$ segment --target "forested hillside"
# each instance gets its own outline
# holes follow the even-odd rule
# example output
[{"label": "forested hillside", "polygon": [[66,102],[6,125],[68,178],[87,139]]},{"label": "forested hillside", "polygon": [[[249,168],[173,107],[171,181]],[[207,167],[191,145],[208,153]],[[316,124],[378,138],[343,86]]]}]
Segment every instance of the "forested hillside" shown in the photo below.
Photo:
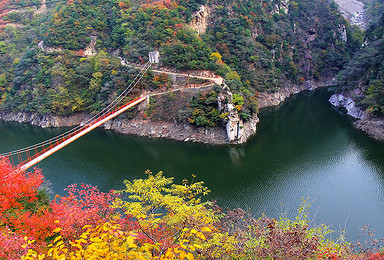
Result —
[{"label": "forested hillside", "polygon": [[[27,7],[35,2],[25,1],[21,3],[5,3],[3,9],[19,8],[12,12],[3,12],[2,20],[10,23],[0,32],[0,77],[1,111],[11,111],[32,112],[41,115],[46,114],[69,115],[78,112],[95,113],[130,82],[130,75],[135,75],[135,69],[120,65],[119,56],[130,62],[139,64],[148,60],[148,51],[159,50],[161,55],[161,66],[180,71],[211,71],[225,78],[226,83],[237,96],[237,110],[245,120],[257,111],[257,96],[260,91],[273,92],[284,86],[301,85],[308,81],[332,78],[349,60],[354,51],[358,49],[362,41],[361,32],[347,23],[339,13],[336,4],[321,0],[317,1],[304,0],[290,1],[286,0],[246,1],[235,0],[217,1],[184,0],[144,1],[75,0],[48,4],[44,12],[42,7]],[[182,121],[203,125],[216,125],[225,116],[203,103],[198,111],[187,102],[177,109],[184,112],[176,118]],[[155,90],[173,83],[165,75],[162,79],[150,72],[142,82],[142,89]],[[210,95],[215,98],[220,90],[214,89]],[[191,24],[199,24],[204,23],[200,31]],[[193,120],[197,113],[201,120]],[[199,19],[199,12],[204,17]]]},{"label": "forested hillside", "polygon": [[384,3],[381,1],[368,1],[367,15],[371,20],[371,22],[365,33],[365,38],[363,46],[353,58],[346,68],[339,74],[339,82],[341,91],[352,91],[358,89],[354,97],[360,106],[369,114],[376,116],[380,116],[384,115]]}]

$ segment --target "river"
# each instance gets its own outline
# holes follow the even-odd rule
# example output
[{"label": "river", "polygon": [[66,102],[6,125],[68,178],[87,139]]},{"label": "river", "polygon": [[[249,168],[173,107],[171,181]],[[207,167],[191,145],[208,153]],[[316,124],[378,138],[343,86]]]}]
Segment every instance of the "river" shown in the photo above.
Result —
[{"label": "river", "polygon": [[[278,217],[283,211],[293,218],[304,196],[313,200],[310,212],[312,223],[325,223],[337,231],[345,229],[347,238],[351,241],[364,234],[358,229],[369,223],[376,231],[377,237],[384,237],[384,144],[369,138],[364,134],[352,128],[350,119],[340,114],[330,106],[327,101],[330,95],[325,89],[313,92],[305,92],[290,98],[280,106],[261,111],[257,134],[246,145],[236,146],[214,146],[157,139],[151,139],[122,135],[100,129],[88,134],[39,164],[46,178],[51,184],[52,194],[65,195],[64,188],[71,183],[87,183],[96,185],[102,190],[123,189],[123,179],[145,178],[144,170],[149,169],[154,172],[163,171],[166,176],[175,177],[175,182],[181,183],[184,178],[191,180],[191,174],[197,174],[196,180],[203,180],[212,192],[208,198],[215,199],[220,206],[231,208],[242,207],[256,216],[264,213],[272,217]],[[0,153],[23,147],[50,138],[68,129],[44,129],[27,125],[0,122]]]}]

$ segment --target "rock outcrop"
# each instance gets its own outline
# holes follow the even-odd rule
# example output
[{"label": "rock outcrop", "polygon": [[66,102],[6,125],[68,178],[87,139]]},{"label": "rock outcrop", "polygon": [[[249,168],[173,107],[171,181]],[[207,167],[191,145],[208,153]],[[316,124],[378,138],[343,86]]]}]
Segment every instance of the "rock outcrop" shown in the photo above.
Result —
[{"label": "rock outcrop", "polygon": [[336,107],[340,107],[346,110],[345,112],[349,115],[357,120],[353,124],[354,127],[364,132],[373,138],[380,141],[384,141],[384,118],[373,117],[369,114],[364,112],[361,108],[357,107],[354,100],[362,94],[360,89],[356,89],[350,92],[333,94],[330,98],[329,101],[332,105]]},{"label": "rock outcrop", "polygon": [[195,13],[193,14],[191,23],[190,21],[189,27],[198,32],[198,34],[202,34],[205,33],[206,30],[208,25],[208,21],[210,10],[208,6],[202,5],[201,5],[199,10]]},{"label": "rock outcrop", "polygon": [[89,44],[85,49],[84,52],[84,56],[95,56],[97,53],[96,48],[97,36],[98,35],[94,34],[90,36],[91,40]]},{"label": "rock outcrop", "polygon": [[278,89],[277,91],[269,93],[265,92],[259,93],[258,97],[258,101],[259,109],[278,105],[285,100],[291,95],[307,90],[314,90],[320,87],[326,87],[332,85],[333,80],[327,80],[316,82],[314,82],[310,80],[309,80],[304,83],[305,84],[297,85],[287,85]]},{"label": "rock outcrop", "polygon": [[274,8],[271,12],[271,16],[272,15],[276,13],[280,13],[280,10],[282,10],[287,14],[289,10],[289,0],[281,0],[279,4],[275,4]]},{"label": "rock outcrop", "polygon": [[227,114],[226,120],[226,131],[227,139],[229,143],[239,144],[244,143],[248,140],[248,138],[256,133],[256,126],[259,121],[258,115],[253,115],[246,123],[240,118],[238,113],[233,104],[233,100],[231,91],[227,85],[223,84],[222,90],[218,97],[218,106],[221,113]]},{"label": "rock outcrop", "polygon": [[344,94],[343,94],[337,93],[339,94],[334,94],[330,97],[329,101],[333,106],[338,107],[345,108],[347,112],[347,114],[357,119],[362,119],[366,118],[365,114],[364,114],[363,110],[358,107],[356,107],[355,101],[350,97],[349,97]]},{"label": "rock outcrop", "polygon": [[31,113],[19,112],[0,112],[0,120],[17,122],[22,123],[27,123],[44,128],[51,127],[65,127],[77,125],[81,124],[81,122],[88,120],[91,116],[81,113],[70,116],[61,116],[45,115],[41,116],[36,114]]}]

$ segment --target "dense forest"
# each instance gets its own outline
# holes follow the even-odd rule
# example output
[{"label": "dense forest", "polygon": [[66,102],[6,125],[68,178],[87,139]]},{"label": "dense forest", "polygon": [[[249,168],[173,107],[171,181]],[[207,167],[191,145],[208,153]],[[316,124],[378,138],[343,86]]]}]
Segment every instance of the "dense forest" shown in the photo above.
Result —
[{"label": "dense forest", "polygon": [[[182,71],[212,71],[226,79],[226,83],[237,96],[237,109],[244,121],[257,111],[257,97],[259,92],[273,92],[284,86],[302,85],[311,80],[328,80],[342,70],[363,42],[363,32],[350,24],[340,15],[334,2],[301,0],[293,1],[279,0],[257,1],[228,0],[207,2],[203,0],[153,1],[145,2],[135,1],[79,0],[47,4],[45,12],[42,7],[28,7],[35,2],[26,1],[4,5],[3,9],[18,8],[11,12],[5,12],[1,19],[7,22],[0,34],[0,109],[4,111],[32,112],[41,115],[49,114],[70,115],[77,112],[96,113],[125,87],[137,71],[132,67],[122,66],[117,55],[129,62],[139,64],[148,61],[148,52],[158,50],[161,55],[161,67]],[[184,96],[185,103],[176,119],[198,125],[216,126],[225,116],[209,103],[197,105],[195,101],[189,102]],[[172,80],[164,76],[159,83],[159,76],[149,72],[142,83],[141,89],[155,90],[172,84]],[[203,4],[206,8],[207,18],[206,27],[200,32],[190,26]],[[146,112],[146,116],[156,115],[165,110],[158,106]],[[221,89],[212,89],[210,93],[201,93],[214,99]],[[91,45],[92,53],[86,54]]]}]

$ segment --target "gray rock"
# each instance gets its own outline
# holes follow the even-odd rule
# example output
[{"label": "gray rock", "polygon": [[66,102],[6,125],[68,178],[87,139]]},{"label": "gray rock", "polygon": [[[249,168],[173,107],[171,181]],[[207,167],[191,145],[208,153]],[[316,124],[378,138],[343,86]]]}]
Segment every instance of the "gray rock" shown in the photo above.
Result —
[{"label": "gray rock", "polygon": [[364,111],[360,108],[356,106],[354,100],[350,97],[345,96],[342,94],[334,94],[330,97],[329,101],[333,106],[338,107],[342,107],[346,109],[347,110],[347,114],[357,119],[364,119],[365,117]]}]

